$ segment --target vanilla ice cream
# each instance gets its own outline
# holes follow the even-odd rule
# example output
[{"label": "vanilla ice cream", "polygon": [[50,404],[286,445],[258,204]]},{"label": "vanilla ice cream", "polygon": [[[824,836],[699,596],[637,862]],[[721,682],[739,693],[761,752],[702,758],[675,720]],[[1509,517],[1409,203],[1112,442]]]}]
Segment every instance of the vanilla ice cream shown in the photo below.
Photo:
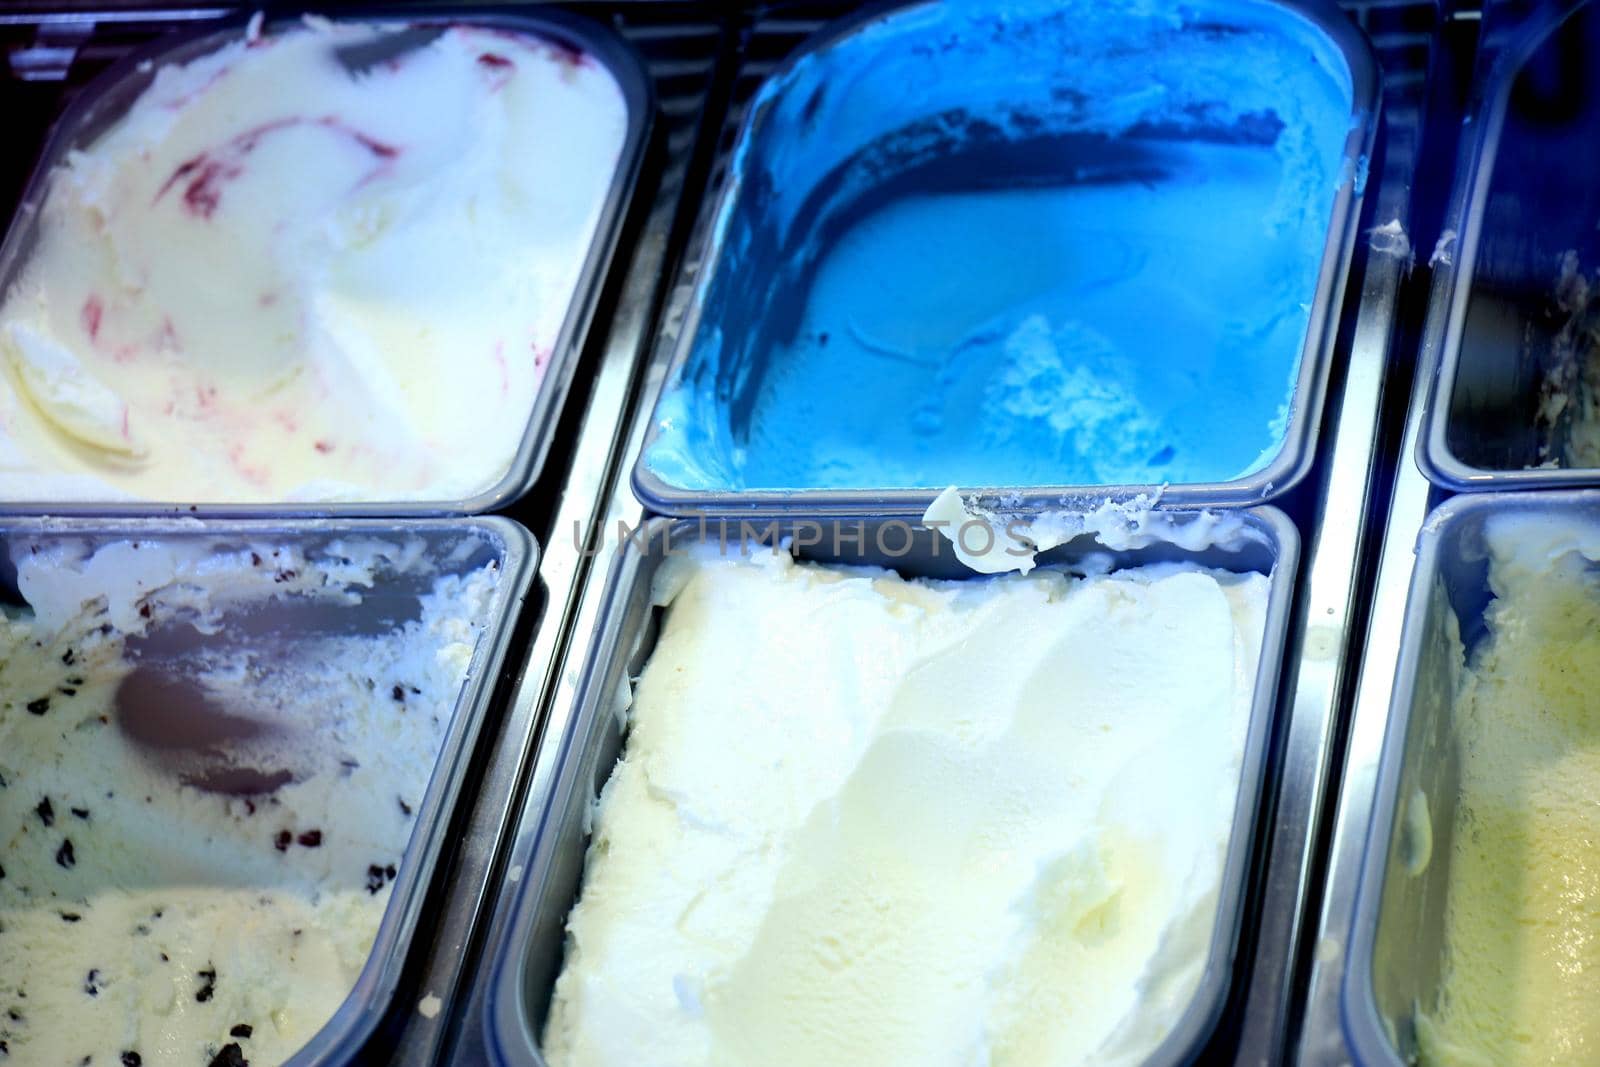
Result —
[{"label": "vanilla ice cream", "polygon": [[[26,607],[0,613],[0,1062],[21,1064],[268,1065],[283,1062],[322,1028],[351,991],[374,942],[499,580],[496,564],[443,575],[417,539],[337,541],[313,558],[298,547],[237,537],[224,544],[174,538],[113,541],[97,547],[58,537],[12,548]],[[151,706],[141,710],[128,698],[132,678],[154,685],[175,675],[200,688],[217,709],[255,723],[253,734],[179,748],[152,737]],[[185,704],[167,712],[190,742],[218,722]],[[248,769],[288,779],[276,789],[217,784]],[[422,591],[417,596],[391,596],[400,585]]]},{"label": "vanilla ice cream", "polygon": [[309,20],[280,34],[244,36],[185,64],[163,66],[120,121],[62,161],[50,176],[33,246],[0,307],[0,498],[37,501],[131,498],[165,501],[452,501],[487,492],[507,477],[524,437],[614,180],[628,128],[627,106],[615,76],[592,56],[520,33],[454,24],[431,32]]},{"label": "vanilla ice cream", "polygon": [[1492,600],[1485,612],[1486,635],[1465,667],[1454,710],[1455,743],[1461,766],[1453,832],[1448,861],[1443,981],[1434,1003],[1420,1005],[1417,1033],[1422,1064],[1473,1067],[1592,1063],[1600,1058],[1600,820],[1600,660],[1600,525],[1564,522],[1546,515],[1496,515],[1487,526]]},{"label": "vanilla ice cream", "polygon": [[631,703],[625,752],[599,798],[581,896],[567,922],[568,944],[543,1040],[551,1065],[916,1065],[1138,1063],[1167,1036],[1194,996],[1216,922],[1219,886],[1236,805],[1267,604],[1268,579],[1168,564],[1079,577],[1056,570],[966,582],[906,580],[889,571],[795,563],[786,554],[724,559],[701,551],[664,562],[652,593],[669,611]]}]

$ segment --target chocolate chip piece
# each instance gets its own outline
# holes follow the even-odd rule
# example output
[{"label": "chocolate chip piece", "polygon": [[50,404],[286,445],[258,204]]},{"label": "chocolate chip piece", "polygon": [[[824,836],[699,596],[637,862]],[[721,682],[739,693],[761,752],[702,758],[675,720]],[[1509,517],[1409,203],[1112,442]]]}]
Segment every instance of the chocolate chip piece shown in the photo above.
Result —
[{"label": "chocolate chip piece", "polygon": [[405,698],[405,691],[402,685],[396,683],[392,688],[391,693],[392,699],[397,702],[404,702]]},{"label": "chocolate chip piece", "polygon": [[124,1051],[121,1056],[121,1062],[124,1067],[141,1067],[142,1061],[140,1054],[134,1051]]},{"label": "chocolate chip piece", "polygon": [[322,832],[319,830],[311,830],[300,834],[297,839],[299,844],[305,847],[312,848],[319,847],[322,843]]},{"label": "chocolate chip piece", "polygon": [[0,865],[0,880],[3,880],[5,877],[5,871],[3,865]]},{"label": "chocolate chip piece", "polygon": [[160,958],[162,962],[169,962],[169,957],[165,952],[160,953]]},{"label": "chocolate chip piece", "polygon": [[250,557],[252,566],[260,566],[262,562],[260,555],[252,550]]},{"label": "chocolate chip piece", "polygon": [[214,967],[197,972],[199,978],[204,981],[201,987],[195,994],[196,1001],[202,1003],[208,1002],[214,994],[217,975]]},{"label": "chocolate chip piece", "polygon": [[230,1036],[246,1039],[249,1039],[253,1033],[253,1028],[250,1024],[240,1023],[231,1028],[229,1032]]},{"label": "chocolate chip piece", "polygon": [[229,1043],[222,1048],[210,1062],[209,1067],[248,1067],[249,1062],[244,1056],[241,1046],[236,1043]]},{"label": "chocolate chip piece", "polygon": [[75,866],[75,852],[70,839],[64,839],[62,844],[58,849],[55,855],[55,859],[58,865],[68,870]]},{"label": "chocolate chip piece", "polygon": [[151,617],[151,607],[149,603],[142,603],[139,609],[139,615],[143,618],[147,619]]},{"label": "chocolate chip piece", "polygon": [[87,975],[84,987],[84,991],[91,996],[97,996],[99,991],[97,984],[98,974],[98,969],[90,969]]},{"label": "chocolate chip piece", "polygon": [[62,654],[61,659],[62,664],[66,666],[71,666],[75,660],[75,651],[69,648]]},{"label": "chocolate chip piece", "polygon": [[292,832],[286,830],[282,830],[275,835],[273,844],[276,850],[280,851],[286,851],[293,838]]},{"label": "chocolate chip piece", "polygon": [[366,887],[369,893],[374,895],[382,889],[385,884],[383,867],[377,865],[368,865]]},{"label": "chocolate chip piece", "polygon": [[388,879],[393,880],[396,876],[397,872],[396,867],[392,864],[387,864],[384,869]]},{"label": "chocolate chip piece", "polygon": [[74,912],[60,912],[61,918],[68,923],[78,923],[81,919],[81,915]]},{"label": "chocolate chip piece", "polygon": [[54,817],[53,805],[48,797],[44,797],[34,810],[43,824],[48,827],[53,825]]},{"label": "chocolate chip piece", "polygon": [[32,715],[41,716],[47,713],[50,707],[50,701],[48,696],[44,696],[27,703],[26,708]]},{"label": "chocolate chip piece", "polygon": [[411,805],[406,802],[403,798],[397,796],[397,802],[402,813],[408,817],[413,814],[413,809]]},{"label": "chocolate chip piece", "polygon": [[14,1008],[7,1010],[7,1015],[10,1020],[14,1022],[19,1022],[23,1021],[23,1017],[19,1011]]},{"label": "chocolate chip piece", "polygon": [[77,692],[76,688],[66,686],[62,686],[57,689],[63,695],[69,697],[75,696]]},{"label": "chocolate chip piece", "polygon": [[72,807],[70,810],[74,816],[81,820],[88,820],[90,816],[89,810],[85,808]]}]

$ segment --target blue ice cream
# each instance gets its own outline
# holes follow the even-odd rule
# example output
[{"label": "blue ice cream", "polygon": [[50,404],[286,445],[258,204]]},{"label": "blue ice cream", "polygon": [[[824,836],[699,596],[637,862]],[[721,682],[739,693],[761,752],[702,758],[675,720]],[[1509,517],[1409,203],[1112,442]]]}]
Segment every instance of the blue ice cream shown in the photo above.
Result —
[{"label": "blue ice cream", "polygon": [[1264,468],[1284,444],[1339,183],[1352,180],[1353,78],[1338,47],[1312,22],[1273,5],[1022,1],[1007,3],[934,3],[900,9],[808,54],[763,88],[735,154],[730,193],[715,224],[718,253],[702,283],[683,358],[662,396],[638,475],[644,492],[1107,485],[1228,481]]}]

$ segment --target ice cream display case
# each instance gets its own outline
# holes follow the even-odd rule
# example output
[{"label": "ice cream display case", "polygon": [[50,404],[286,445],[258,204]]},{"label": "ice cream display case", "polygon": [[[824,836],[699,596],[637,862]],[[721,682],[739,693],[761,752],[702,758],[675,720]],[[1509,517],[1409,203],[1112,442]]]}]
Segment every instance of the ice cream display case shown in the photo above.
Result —
[{"label": "ice cream display case", "polygon": [[[531,414],[504,484],[434,498],[287,499],[272,530],[329,513],[362,511],[374,541],[394,545],[423,510],[440,538],[467,538],[480,521],[443,514],[495,509],[533,534],[538,559],[522,604],[494,623],[504,647],[479,712],[452,759],[431,859],[362,857],[352,897],[405,902],[379,917],[372,956],[343,969],[356,998],[345,1004],[313,980],[278,983],[285,996],[313,994],[331,1021],[321,1037],[240,1016],[211,1037],[213,1054],[251,1061],[423,1065],[540,1062],[556,1001],[564,1035],[648,1030],[651,1016],[630,1014],[644,999],[673,1018],[649,1055],[677,1063],[687,1035],[710,1033],[736,1059],[767,1061],[804,1043],[787,1039],[841,1019],[832,1036],[861,1034],[857,1049],[932,1062],[966,1053],[979,993],[953,995],[941,967],[1035,976],[1045,991],[1068,949],[1116,977],[1090,989],[1106,1032],[1024,1025],[1035,1012],[1003,990],[981,1005],[1008,1048],[1031,1048],[1046,1063],[1087,1041],[1102,1062],[1366,1063],[1367,1050],[1395,1040],[1405,1056],[1418,1012],[1402,1001],[1434,980],[1421,951],[1373,984],[1376,1022],[1360,1036],[1345,1001],[1368,986],[1350,964],[1362,857],[1372,831],[1406,830],[1406,806],[1373,805],[1413,553],[1428,510],[1445,500],[1445,488],[1430,488],[1413,458],[1424,448],[1419,365],[1440,366],[1443,288],[1456,262],[1466,263],[1460,215],[1477,138],[1462,101],[1488,99],[1492,51],[1479,43],[1533,37],[1500,33],[1495,9],[1447,0],[862,5],[843,0],[575,0],[546,6],[390,9],[345,2],[262,20],[246,7],[36,0],[0,12],[0,112],[12,117],[21,148],[0,161],[0,196],[9,210],[26,203],[6,246],[6,299],[36,291],[65,293],[62,313],[19,322],[23,337],[72,332],[106,343],[108,367],[37,344],[0,367],[0,474],[26,467],[14,413],[56,400],[68,430],[121,439],[120,415],[102,393],[136,400],[117,376],[135,362],[115,360],[119,329],[162,361],[162,325],[101,306],[59,279],[81,277],[71,258],[93,244],[75,235],[61,252],[36,234],[49,173],[96,173],[93,135],[58,169],[61,132],[93,109],[108,69],[132,87],[159,82],[160,62],[139,70],[140,55],[176,55],[200,86],[218,41],[249,53],[265,38],[316,42],[330,27],[375,20],[408,27],[335,58],[358,81],[404,80],[412,60],[444,61],[432,88],[409,97],[397,82],[367,112],[313,110],[304,94],[283,97],[311,119],[212,152],[199,142],[135,195],[182,212],[216,201],[215,218],[261,177],[252,166],[272,150],[332,167],[358,199],[395,140],[325,115],[397,122],[432,114],[457,90],[485,115],[515,102],[513,71],[548,64],[550,100],[609,71],[626,116],[571,310],[556,326],[570,347],[539,370],[568,394]],[[769,669],[789,687],[900,682],[949,699],[964,691],[981,712],[992,695],[1016,690],[1016,721],[1084,729],[1101,726],[1074,691],[1114,694],[1124,718],[1146,726],[1082,743],[1127,744],[1148,756],[1103,760],[1086,769],[1113,799],[1085,819],[1047,820],[1064,835],[1024,851],[1038,878],[1016,878],[1000,861],[970,877],[971,917],[950,916],[950,930],[981,917],[1005,959],[963,954],[949,937],[875,934],[848,893],[881,867],[884,899],[909,893],[957,848],[961,818],[980,821],[1001,796],[962,792],[962,765],[1017,727],[962,715],[923,725],[918,701],[886,699],[882,720],[871,724],[820,713],[796,722],[797,737],[855,738],[872,751],[831,800],[795,808],[796,837],[826,877],[792,879],[798,868],[750,865],[708,889],[719,901],[745,876],[785,886],[780,917],[747,930],[744,944],[702,946],[739,974],[742,997],[669,959],[603,944],[609,923],[639,936],[629,881],[583,873],[593,833],[655,823],[674,852],[701,854],[719,830],[699,805],[730,802],[646,787],[642,822],[593,804],[607,782],[652,786],[616,769],[618,755],[649,736],[625,735],[624,698],[659,704],[673,648],[737,627],[754,637],[777,608],[731,599],[701,632],[682,621],[724,587],[675,586],[682,599],[662,617],[651,606],[674,571],[686,565],[665,552],[706,540],[706,509],[763,524],[857,521],[911,531],[913,557],[879,558],[859,544],[802,546],[767,559],[788,578],[770,596],[828,595],[852,619],[871,616],[897,657],[857,655],[847,635],[825,630],[790,656],[710,654],[701,663],[701,685]],[[100,637],[97,655],[168,656],[243,707],[325,691],[269,671],[274,681],[224,658],[230,632],[271,643],[328,641],[319,613],[343,604],[299,605],[304,569],[210,636],[198,591],[217,577],[168,584],[150,620],[136,612]],[[459,305],[508,280],[423,247],[440,238],[424,226],[390,272],[331,274],[315,312],[403,331],[431,304],[448,303],[472,349],[435,394],[490,431],[492,396],[479,396],[474,367],[499,373],[485,329],[499,329]],[[183,817],[101,813],[60,784],[50,823],[0,790],[0,893],[17,889],[18,875],[82,881],[98,834],[159,834]],[[0,529],[119,528],[160,519],[176,529],[193,492],[76,495],[57,504],[0,485]],[[1068,531],[1027,576],[977,577],[965,571],[922,509],[947,484],[967,490],[955,500],[959,520],[1006,531]],[[79,707],[94,689],[56,674],[72,665],[0,656],[0,680],[28,662],[27,694],[0,712],[0,734],[44,751],[57,715]],[[134,729],[142,781],[153,774],[242,790],[260,809],[277,775],[295,770],[280,759],[224,766],[202,751],[163,748],[154,726]],[[1086,600],[1182,595],[1216,623],[1203,629],[1210,650],[1259,655],[1254,672],[1201,669],[1219,656],[1202,654],[1197,628],[1151,639],[1153,618],[1089,613],[1058,623],[1073,647],[1053,651],[1058,613]],[[259,856],[229,876],[168,864],[188,894],[253,885],[252,864],[286,864],[316,884],[316,865],[346,858],[299,841],[324,826],[274,825]],[[696,429],[673,413],[686,382],[730,402],[677,460],[703,463],[730,484],[669,493],[666,430]],[[235,1011],[219,949],[185,962],[185,1016],[211,1027],[209,1012]],[[185,536],[222,531],[236,563],[254,535],[254,503],[194,500],[205,519]],[[857,432],[890,485],[863,481],[810,444]],[[451,282],[375,312],[359,290],[383,273]],[[532,270],[550,249],[503,226],[468,232]],[[108,611],[139,570],[66,567],[56,580],[94,583]],[[108,1008],[129,992],[87,961],[69,992]],[[989,661],[953,660],[948,676],[910,660],[938,633]],[[776,768],[769,777],[750,762],[765,756],[735,735],[718,755],[744,782],[788,781]],[[950,454],[969,464],[943,474],[905,475],[927,440],[959,439]],[[906,737],[948,732],[947,772],[930,773],[906,756]],[[1474,269],[1512,262],[1531,279],[1544,252],[1480,241]],[[782,1012],[772,976],[791,972],[832,1011]],[[344,218],[352,244],[378,238],[402,198]],[[548,170],[548,139],[497,131],[510,159]],[[1551,150],[1558,122],[1514,133],[1500,160]],[[291,82],[332,76],[311,49],[256,47],[297,66]],[[384,404],[368,400],[322,418],[328,429],[358,432]],[[983,474],[1041,454],[1061,459],[1059,478]],[[355,665],[374,635],[338,631],[329,664]],[[392,336],[346,346],[352,376],[398,344]],[[7,779],[66,772],[0,746]],[[886,1017],[918,1020],[912,1045],[870,1045]],[[214,249],[191,261],[179,281],[227,284]],[[766,475],[789,464],[817,475],[807,501]],[[0,1015],[0,1060],[29,1063],[15,1020]],[[856,48],[891,38],[906,47],[894,65],[864,65]],[[1192,737],[1172,716],[1202,705],[1227,725]],[[880,988],[891,962],[927,959],[922,982]],[[8,634],[19,634],[24,569],[6,573]],[[474,201],[470,174],[446,190],[435,223]],[[1260,536],[1245,547],[1215,547],[1208,536],[1242,522]],[[471,173],[482,161],[473,146],[441,137],[441,152]],[[1027,774],[970,773],[1017,782],[1017,811],[1039,803]],[[505,36],[451,38],[451,26],[515,24]],[[1442,792],[1430,823],[1436,876],[1448,803]],[[1028,301],[1066,300],[1083,314],[1056,322]],[[387,479],[415,474],[403,449],[383,451]],[[414,608],[383,614],[382,632],[421,626]],[[1185,865],[1186,876],[1134,878],[1131,865]],[[1008,380],[1016,421],[992,425],[996,398]],[[317,753],[341,772],[339,732],[331,727]],[[992,640],[956,621],[986,611],[996,622]],[[754,350],[782,351],[788,371],[767,375]],[[599,108],[578,115],[585,138],[609,129]],[[323,564],[339,569],[341,589],[359,572],[348,551]],[[67,762],[93,760],[111,719]],[[1021,236],[1022,251],[996,259],[999,231]],[[575,45],[523,54],[522,36]],[[1159,396],[1129,366],[1160,366]],[[1437,776],[1444,764],[1402,761],[1406,773]],[[1074,538],[1070,530],[1105,523],[1100,544]],[[1478,561],[1449,569],[1464,595]],[[1154,41],[1187,75],[1163,76]],[[1572,4],[1527,24],[1549,33]],[[948,1007],[915,1014],[917,989]],[[0,957],[13,915],[0,896]],[[941,179],[933,162],[952,153],[961,165]],[[373,706],[398,703],[374,676]],[[1554,198],[1517,194],[1555,218]],[[1572,278],[1588,277],[1579,233]],[[175,226],[148,230],[148,244],[184,232]],[[88,913],[50,936],[89,930]],[[1440,921],[1428,905],[1415,912],[1417,927]],[[706,718],[722,732],[738,706]],[[279,459],[289,437],[271,437],[268,459]],[[890,564],[888,573],[851,571],[847,564]],[[691,706],[652,721],[689,723]],[[834,410],[809,407],[819,396],[843,397]],[[847,426],[833,419],[846,408],[866,416]],[[179,341],[213,324],[172,327]],[[824,749],[779,745],[793,759]],[[153,272],[177,265],[174,257],[150,257]],[[272,421],[270,399],[247,414]],[[354,698],[329,699],[337,708],[359,708]]]},{"label": "ice cream display case", "polygon": [[[1356,17],[1369,32],[1385,72],[1382,122],[1374,142],[1351,276],[1340,310],[1338,338],[1330,366],[1329,398],[1310,474],[1280,501],[1305,546],[1287,633],[1283,678],[1257,821],[1257,859],[1245,887],[1235,969],[1220,1016],[1192,1057],[1200,1062],[1276,1063],[1288,1060],[1299,1034],[1307,935],[1318,909],[1320,842],[1330,784],[1338,782],[1342,710],[1355,664],[1348,654],[1365,623],[1367,604],[1362,575],[1374,530],[1363,518],[1382,501],[1383,444],[1394,419],[1393,362],[1404,360],[1401,292],[1411,271],[1412,182],[1419,181],[1429,99],[1435,84],[1427,78],[1442,16],[1432,5],[1364,8]],[[598,562],[574,618],[573,633],[587,638],[570,648],[566,673],[555,688],[513,836],[486,941],[492,952],[505,952],[521,900],[544,891],[523,885],[535,872],[538,832],[552,817],[546,803],[566,763],[551,738],[568,736],[582,680],[580,649],[613,640]],[[704,273],[717,263],[706,255],[724,202],[715,195],[701,201],[651,347],[639,396],[613,440],[626,472],[655,432],[656,399],[672,385]],[[739,165],[738,139],[771,76],[789,69],[794,50],[820,31],[831,40],[830,17],[843,9],[785,4],[763,9],[746,29],[727,116],[718,123],[709,187],[715,193]],[[491,1058],[496,1013],[510,1004],[524,1016],[503,1031],[520,1034],[524,1050],[537,1039],[557,962],[541,949],[529,986],[497,999],[496,974],[480,969],[472,981],[454,1060],[471,1064]],[[597,513],[592,543],[606,548],[651,515],[646,502],[622,483]],[[663,1012],[698,1002],[693,981],[682,987],[656,989]],[[578,792],[601,786],[610,769],[601,767]],[[566,899],[540,912],[546,924],[573,898]],[[562,877],[576,880],[575,859],[567,860]],[[553,946],[556,934],[543,928],[540,944]]]}]

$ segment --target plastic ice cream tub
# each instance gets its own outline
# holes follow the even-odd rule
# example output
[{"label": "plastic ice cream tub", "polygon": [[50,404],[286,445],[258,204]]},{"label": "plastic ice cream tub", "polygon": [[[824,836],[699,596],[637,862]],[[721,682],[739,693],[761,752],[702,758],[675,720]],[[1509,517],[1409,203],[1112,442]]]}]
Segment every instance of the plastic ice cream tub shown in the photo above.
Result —
[{"label": "plastic ice cream tub", "polygon": [[1457,491],[1518,487],[1552,488],[1600,484],[1600,269],[1600,192],[1587,177],[1600,162],[1600,93],[1588,56],[1600,47],[1600,4],[1547,6],[1496,60],[1486,78],[1470,128],[1476,131],[1463,158],[1445,231],[1432,260],[1438,275],[1429,317],[1444,324],[1442,344],[1426,355],[1431,386],[1425,431],[1419,439],[1418,462],[1435,485]]},{"label": "plastic ice cream tub", "polygon": [[[1509,1062],[1479,1048],[1476,1058],[1457,1044],[1467,1029],[1497,1041],[1498,1024],[1474,1008],[1474,996],[1516,1015],[1543,1037],[1560,1033],[1558,1016],[1528,1000],[1538,976],[1519,970],[1504,933],[1481,925],[1485,920],[1511,925],[1518,911],[1497,911],[1525,891],[1581,902],[1584,863],[1566,866],[1567,887],[1528,888],[1548,877],[1549,863],[1538,863],[1572,813],[1554,798],[1577,790],[1579,808],[1591,807],[1592,787],[1570,777],[1575,749],[1551,743],[1545,728],[1556,719],[1548,692],[1536,695],[1511,681],[1474,681],[1495,641],[1521,641],[1531,669],[1582,702],[1581,678],[1559,676],[1563,669],[1545,620],[1520,616],[1496,630],[1490,606],[1517,594],[1508,574],[1493,571],[1510,551],[1517,566],[1531,560],[1543,568],[1582,545],[1591,573],[1600,529],[1600,500],[1589,492],[1458,495],[1433,511],[1420,536],[1360,879],[1341,996],[1343,1027],[1358,1064],[1428,1063],[1429,1049],[1447,1050],[1438,1062]],[[1586,931],[1546,914],[1550,933],[1561,938],[1581,976]],[[1453,1024],[1440,992],[1449,991],[1471,1018]],[[1566,957],[1549,957],[1545,980],[1567,985],[1577,977],[1554,978]],[[1494,705],[1468,703],[1468,680]],[[1567,840],[1567,857],[1590,851],[1582,839]],[[1541,938],[1540,924],[1528,920],[1520,937]],[[1581,582],[1557,579],[1578,598],[1587,595]],[[1485,886],[1495,887],[1478,905],[1457,897],[1482,893]],[[1460,848],[1465,820],[1472,826],[1469,848]],[[1506,827],[1518,819],[1521,838],[1508,837]],[[1587,1004],[1579,1014],[1593,1019],[1595,1005]],[[1483,954],[1507,951],[1491,965]]]},{"label": "plastic ice cream tub", "polygon": [[[504,883],[502,905],[511,908],[504,938],[494,949],[482,1024],[497,1063],[542,1065],[541,1040],[555,980],[563,964],[566,919],[580,893],[595,799],[610,777],[625,739],[620,709],[628,705],[633,683],[655,648],[662,612],[652,604],[652,579],[669,556],[724,537],[735,555],[741,544],[777,545],[777,532],[762,534],[767,518],[750,526],[657,519],[646,524],[618,553],[608,584],[605,606],[583,672],[573,714],[563,734],[545,739],[561,753],[523,874]],[[1241,525],[1230,541],[1190,550],[1156,537],[1142,547],[1110,552],[1091,537],[1080,538],[1041,557],[1041,563],[1109,562],[1114,570],[1148,563],[1178,561],[1270,575],[1260,667],[1254,682],[1239,782],[1216,907],[1199,985],[1173,1028],[1148,1063],[1187,1063],[1208,1039],[1222,1011],[1234,972],[1254,835],[1298,555],[1298,537],[1291,523],[1278,510],[1263,508],[1241,513]],[[783,528],[818,543],[797,552],[803,560],[888,567],[904,576],[975,580],[934,532],[906,521],[879,518],[862,520],[801,520]],[[827,531],[843,531],[837,542]]]},{"label": "plastic ice cream tub", "polygon": [[[204,510],[205,514],[443,514],[481,512],[509,504],[537,481],[617,242],[654,113],[653,89],[632,49],[597,22],[567,14],[420,8],[319,19],[236,20],[164,39],[118,64],[77,98],[55,126],[0,251],[0,487],[12,510],[49,514]],[[149,219],[112,232],[103,253],[90,237],[70,238],[81,214],[149,200]],[[143,170],[109,167],[129,139],[155,137],[165,110],[194,116]],[[314,226],[259,225],[235,205],[291,196],[313,203]],[[285,69],[261,76],[299,81],[250,126],[260,95],[229,84],[268,61]],[[495,174],[537,174],[525,157],[540,150],[569,152],[566,180],[513,188]],[[194,255],[142,257],[140,242],[190,241]],[[200,311],[163,309],[208,285],[220,289]],[[374,98],[359,87],[380,78],[393,82]],[[572,93],[559,110],[540,104]]]},{"label": "plastic ice cream tub", "polygon": [[920,508],[950,484],[1021,507],[1061,506],[1086,494],[1123,499],[1165,484],[1168,502],[1252,504],[1287,488],[1309,468],[1378,106],[1376,66],[1364,37],[1335,9],[1296,3],[1108,5],[1020,1],[977,5],[929,2],[885,8],[835,24],[803,46],[760,89],[748,110],[708,224],[691,295],[632,482],[643,501],[668,514],[784,509],[879,513]]},{"label": "plastic ice cream tub", "polygon": [[[303,1065],[353,1062],[390,1006],[494,695],[536,563],[537,548],[526,529],[501,517],[393,522],[13,519],[0,522],[0,653],[0,683],[0,735],[23,764],[0,759],[0,821],[5,822],[0,913],[26,968],[0,967],[0,997],[13,1012],[0,1022],[13,1056],[122,1053],[203,1042],[208,1050]],[[50,1006],[70,1008],[71,1024],[41,1031]],[[321,1010],[331,1015],[298,1049],[292,1044]],[[147,1011],[168,985],[175,1001],[160,1015]],[[152,802],[112,795],[144,787]]]}]

